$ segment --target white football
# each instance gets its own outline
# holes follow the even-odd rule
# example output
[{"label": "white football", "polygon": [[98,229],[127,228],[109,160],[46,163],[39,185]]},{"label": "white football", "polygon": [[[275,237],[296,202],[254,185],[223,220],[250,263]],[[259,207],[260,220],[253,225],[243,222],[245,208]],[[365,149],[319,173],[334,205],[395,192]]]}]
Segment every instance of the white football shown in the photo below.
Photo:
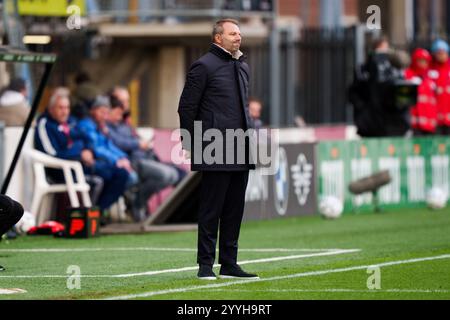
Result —
[{"label": "white football", "polygon": [[444,209],[447,205],[448,200],[448,196],[446,192],[442,189],[438,187],[433,187],[427,194],[427,199],[426,199],[428,207],[432,209],[437,210]]},{"label": "white football", "polygon": [[322,199],[319,204],[319,212],[321,216],[327,219],[337,219],[341,217],[344,209],[342,201],[338,198],[334,196],[327,196]]},{"label": "white football", "polygon": [[19,234],[26,234],[31,228],[36,226],[36,220],[35,216],[31,213],[27,211],[25,211],[23,216],[21,220],[15,225],[16,229]]}]

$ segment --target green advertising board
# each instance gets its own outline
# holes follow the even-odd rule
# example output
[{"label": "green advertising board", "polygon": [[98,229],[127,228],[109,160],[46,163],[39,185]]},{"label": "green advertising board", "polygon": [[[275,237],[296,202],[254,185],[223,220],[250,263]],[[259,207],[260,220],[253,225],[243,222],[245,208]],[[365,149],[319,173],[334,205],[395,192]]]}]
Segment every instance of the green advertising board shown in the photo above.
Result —
[{"label": "green advertising board", "polygon": [[322,142],[317,145],[319,200],[326,196],[335,196],[343,201],[345,212],[365,212],[373,210],[373,195],[370,193],[357,196],[351,194],[348,189],[350,183],[384,170],[389,170],[392,180],[390,184],[381,188],[378,193],[378,201],[382,208],[390,209],[416,207],[423,207],[426,202],[427,192],[434,187],[439,187],[449,195],[449,185],[450,143],[448,138],[442,137],[434,137],[430,138],[402,139],[370,139],[355,141]]},{"label": "green advertising board", "polygon": [[450,195],[450,190],[449,186],[450,180],[449,168],[450,164],[450,142],[448,138],[442,137],[440,138],[436,138],[429,142],[430,154],[428,161],[428,175],[429,185],[440,188]]},{"label": "green advertising board", "polygon": [[[363,141],[356,141],[348,142],[349,148],[349,160],[350,158],[349,177],[348,182],[356,181],[369,176],[378,171],[378,140],[365,140]],[[349,193],[349,201],[347,201],[348,205],[346,206],[347,210],[351,210],[357,212],[372,209],[373,195],[370,193],[355,196]]]},{"label": "green advertising board", "polygon": [[382,187],[379,191],[379,200],[381,207],[398,208],[406,203],[406,185],[405,181],[406,177],[406,169],[405,162],[406,156],[405,151],[405,144],[407,140],[403,139],[380,139],[378,145],[378,155],[376,171],[381,171],[388,170],[390,173],[392,181],[389,185]]},{"label": "green advertising board", "polygon": [[334,196],[344,202],[346,212],[351,206],[349,194],[347,187],[349,183],[349,168],[350,162],[349,143],[345,141],[331,141],[319,143],[317,147],[318,159],[318,171],[319,183],[319,202],[323,197],[330,196]]}]

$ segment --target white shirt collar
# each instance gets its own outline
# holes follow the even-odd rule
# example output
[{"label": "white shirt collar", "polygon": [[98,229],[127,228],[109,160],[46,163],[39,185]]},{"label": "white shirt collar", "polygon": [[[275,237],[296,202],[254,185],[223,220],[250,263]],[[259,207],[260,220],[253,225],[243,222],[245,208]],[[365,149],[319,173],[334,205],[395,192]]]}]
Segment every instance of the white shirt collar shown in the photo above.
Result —
[{"label": "white shirt collar", "polygon": [[237,52],[233,54],[224,48],[219,45],[215,43],[212,43],[215,45],[220,48],[224,51],[231,55],[234,59],[239,60],[239,58],[243,56],[243,55],[242,51],[238,50]]}]

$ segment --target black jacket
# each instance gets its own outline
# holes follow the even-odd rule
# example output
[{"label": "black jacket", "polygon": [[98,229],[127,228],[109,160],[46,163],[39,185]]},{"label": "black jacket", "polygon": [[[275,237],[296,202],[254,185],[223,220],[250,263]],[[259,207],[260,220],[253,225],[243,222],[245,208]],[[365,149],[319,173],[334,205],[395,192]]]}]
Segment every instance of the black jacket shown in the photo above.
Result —
[{"label": "black jacket", "polygon": [[[254,169],[254,165],[250,164],[249,157],[249,141],[247,140],[244,146],[237,144],[234,149],[235,158],[232,164],[226,161],[226,153],[230,151],[224,148],[229,141],[224,136],[222,152],[224,156],[222,161],[211,163],[204,161],[202,154],[209,145],[211,151],[212,142],[203,142],[194,148],[194,139],[201,139],[200,133],[197,129],[194,136],[194,121],[202,121],[202,134],[209,129],[216,129],[223,133],[228,129],[241,129],[245,131],[253,126],[248,110],[249,72],[249,68],[243,57],[236,60],[227,52],[216,45],[212,44],[209,52],[193,63],[187,75],[186,83],[181,97],[178,111],[180,119],[180,127],[190,133],[191,141],[183,139],[183,149],[191,151],[192,171],[241,171]],[[236,158],[237,153],[242,154],[239,150],[245,150],[245,162],[237,163]]]},{"label": "black jacket", "polygon": [[409,130],[409,109],[402,109],[396,108],[393,94],[395,89],[395,84],[403,78],[402,70],[393,65],[391,54],[385,53],[375,53],[370,55],[368,60],[364,65],[359,67],[355,73],[355,80],[349,91],[349,98],[354,107],[355,123],[358,129],[358,134],[364,137],[379,137],[402,136]]}]

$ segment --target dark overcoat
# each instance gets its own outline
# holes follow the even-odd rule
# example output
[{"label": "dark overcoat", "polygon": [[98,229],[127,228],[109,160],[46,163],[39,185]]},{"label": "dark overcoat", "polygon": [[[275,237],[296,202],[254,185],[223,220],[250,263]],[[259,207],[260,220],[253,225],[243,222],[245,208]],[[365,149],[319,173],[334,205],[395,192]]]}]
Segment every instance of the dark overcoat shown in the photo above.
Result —
[{"label": "dark overcoat", "polygon": [[[237,139],[226,134],[227,129],[240,129],[245,132],[252,128],[252,122],[248,111],[249,73],[249,67],[243,55],[237,60],[229,53],[213,43],[209,52],[193,63],[187,75],[186,83],[180,100],[178,112],[182,131],[189,133],[190,139],[183,138],[183,149],[191,151],[192,171],[240,171],[251,170],[255,168],[249,156],[250,139],[246,137],[243,145],[241,139]],[[218,155],[213,162],[204,155]],[[222,140],[216,138],[216,133],[222,132]],[[204,133],[210,129],[215,129],[210,136]],[[245,161],[239,158],[245,152]],[[195,131],[194,122],[198,123]],[[202,121],[200,127],[198,121]],[[202,142],[196,144],[196,140]]]}]

